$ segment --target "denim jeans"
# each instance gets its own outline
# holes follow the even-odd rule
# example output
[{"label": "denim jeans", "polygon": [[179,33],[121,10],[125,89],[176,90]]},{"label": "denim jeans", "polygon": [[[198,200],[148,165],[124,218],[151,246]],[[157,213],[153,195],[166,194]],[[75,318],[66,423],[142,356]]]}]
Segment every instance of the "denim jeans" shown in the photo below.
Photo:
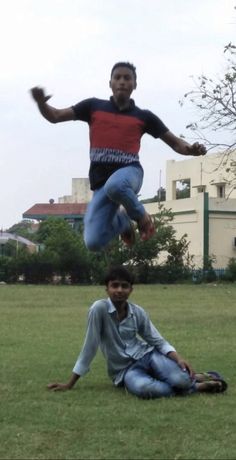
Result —
[{"label": "denim jeans", "polygon": [[194,382],[190,377],[187,371],[183,371],[176,362],[155,350],[149,353],[148,353],[128,368],[124,377],[124,385],[129,392],[141,398],[146,398],[144,399],[152,398],[167,397],[179,394],[189,394],[196,391]]},{"label": "denim jeans", "polygon": [[[129,226],[129,219],[138,220],[144,215],[145,211],[144,207],[138,200],[137,195],[142,186],[143,176],[143,171],[141,167],[135,165],[131,165],[119,169],[113,173],[102,187],[94,191],[93,197],[88,206],[84,220],[84,240],[88,249],[95,251],[102,249],[116,236],[126,231]],[[120,204],[124,207],[126,211],[120,209]]]}]

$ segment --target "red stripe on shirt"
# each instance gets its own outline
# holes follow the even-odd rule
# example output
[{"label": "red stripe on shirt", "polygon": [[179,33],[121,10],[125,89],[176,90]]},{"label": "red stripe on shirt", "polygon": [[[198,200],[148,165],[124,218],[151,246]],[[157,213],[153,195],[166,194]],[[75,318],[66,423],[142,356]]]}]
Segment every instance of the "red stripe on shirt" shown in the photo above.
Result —
[{"label": "red stripe on shirt", "polygon": [[139,151],[141,138],[144,132],[144,122],[136,117],[124,115],[120,113],[116,114],[108,112],[96,111],[92,115],[90,125],[90,138],[91,148],[107,148],[116,149],[124,152],[137,154]]}]

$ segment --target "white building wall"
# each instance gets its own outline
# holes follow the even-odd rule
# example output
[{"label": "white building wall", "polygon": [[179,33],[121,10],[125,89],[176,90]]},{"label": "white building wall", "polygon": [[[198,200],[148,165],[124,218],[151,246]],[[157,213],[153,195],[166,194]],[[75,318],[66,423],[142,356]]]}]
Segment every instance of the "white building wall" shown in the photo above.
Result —
[{"label": "white building wall", "polygon": [[[166,209],[171,209],[174,214],[173,226],[176,231],[177,238],[181,238],[183,234],[187,234],[187,240],[190,241],[189,250],[190,255],[194,256],[195,265],[201,267],[203,263],[204,251],[204,229],[206,232],[206,225],[204,226],[204,193],[199,191],[199,187],[203,187],[204,191],[208,193],[209,197],[209,218],[208,222],[209,234],[209,256],[216,256],[215,268],[222,268],[226,267],[230,257],[236,257],[236,249],[233,244],[236,233],[236,188],[233,189],[229,199],[226,199],[217,197],[218,189],[219,184],[225,184],[226,198],[231,188],[226,183],[233,180],[236,186],[236,152],[233,152],[227,156],[220,154],[208,154],[203,157],[194,157],[181,161],[167,160],[166,177],[166,201],[163,203]],[[87,203],[91,200],[92,192],[90,189],[88,178],[74,178],[72,181],[72,194],[59,198],[59,202],[64,203]],[[191,193],[191,197],[183,199],[176,200],[175,195],[176,181],[180,181],[186,179],[190,179]],[[151,214],[156,214],[158,211],[158,203],[145,203],[145,209]]]},{"label": "white building wall", "polygon": [[92,196],[92,191],[90,190],[90,186],[89,179],[87,178],[73,178],[72,181],[72,192],[73,202],[78,203],[87,203],[91,200]]},{"label": "white building wall", "polygon": [[236,199],[219,199],[209,198],[209,256],[215,255],[217,260],[215,266],[218,268],[225,268],[227,265],[230,258],[235,257],[236,259],[236,248],[235,244],[236,232]]},{"label": "white building wall", "polygon": [[[213,265],[216,268],[226,268],[230,258],[236,258],[236,249],[235,245],[236,237],[236,199],[222,199],[210,197],[208,203],[208,214],[205,214],[206,223],[204,227],[204,193],[200,193],[192,198],[181,199],[162,202],[166,209],[171,209],[175,217],[171,223],[176,231],[176,236],[178,239],[187,233],[187,241],[189,241],[189,254],[194,256],[194,263],[196,267],[202,267],[204,256],[204,232],[209,232],[205,237],[209,239],[208,255],[210,258],[215,257]],[[158,211],[158,203],[149,203],[144,205],[147,212],[154,216]]]},{"label": "white building wall", "polygon": [[58,198],[58,202],[61,203],[86,203],[90,202],[93,193],[90,189],[90,185],[89,180],[88,178],[73,178],[72,181],[72,195],[67,195]]},{"label": "white building wall", "polygon": [[[189,254],[194,256],[194,262],[196,266],[202,266],[203,258],[204,230],[203,214],[204,202],[204,194],[201,194],[195,197],[177,200],[166,201],[162,203],[166,209],[170,209],[174,213],[174,218],[171,224],[176,232],[176,238],[179,239],[185,234],[187,234],[186,240],[190,242],[189,249]],[[152,216],[158,212],[158,203],[145,203],[145,208]]]},{"label": "white building wall", "polygon": [[167,201],[175,199],[175,189],[176,181],[190,179],[191,197],[197,196],[199,192],[199,187],[204,187],[204,191],[208,192],[211,197],[219,197],[219,186],[223,186],[225,189],[225,197],[236,198],[236,188],[232,188],[232,181],[236,186],[236,151],[229,154],[207,154],[206,156],[194,157],[190,159],[186,159],[179,161],[171,160],[167,161],[166,174],[166,199]]},{"label": "white building wall", "polygon": [[66,195],[62,197],[59,197],[58,199],[58,203],[73,203],[73,199],[72,195]]}]

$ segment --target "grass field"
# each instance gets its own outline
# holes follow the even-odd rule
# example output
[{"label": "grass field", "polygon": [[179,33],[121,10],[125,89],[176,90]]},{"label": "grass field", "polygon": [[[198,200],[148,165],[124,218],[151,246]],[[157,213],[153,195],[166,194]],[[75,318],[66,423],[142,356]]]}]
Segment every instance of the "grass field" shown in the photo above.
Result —
[{"label": "grass field", "polygon": [[105,296],[104,287],[78,286],[0,286],[0,361],[1,365],[0,392],[0,459],[161,459],[165,460],[174,459],[236,459],[236,389],[235,385],[236,347],[236,285],[210,285],[136,286],[130,299],[145,307],[158,329],[198,371],[214,369],[221,371],[230,385],[226,394],[214,395],[205,394],[156,400],[140,400],[113,386],[106,374],[105,364],[100,352],[95,358],[90,373],[80,380],[72,391],[61,393],[48,392],[46,384],[54,380],[65,381],[69,377],[83,341],[88,306],[96,299]]}]

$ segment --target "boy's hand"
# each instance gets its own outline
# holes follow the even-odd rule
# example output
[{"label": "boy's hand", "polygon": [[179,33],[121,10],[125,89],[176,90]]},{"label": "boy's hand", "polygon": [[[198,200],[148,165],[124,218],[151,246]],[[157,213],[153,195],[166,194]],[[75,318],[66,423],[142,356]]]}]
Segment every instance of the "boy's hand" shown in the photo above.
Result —
[{"label": "boy's hand", "polygon": [[63,391],[70,390],[71,388],[68,383],[66,384],[60,383],[54,382],[56,383],[51,383],[47,385],[47,387],[49,390],[58,391]]},{"label": "boy's hand", "polygon": [[181,368],[184,371],[188,371],[188,372],[190,375],[190,377],[193,377],[194,375],[195,374],[193,369],[192,368],[192,367],[188,362],[181,358],[180,360],[179,358],[178,364]]},{"label": "boy's hand", "polygon": [[190,146],[187,147],[188,151],[188,154],[193,156],[197,156],[206,155],[207,151],[205,146],[202,144],[198,144],[200,143],[196,142]]},{"label": "boy's hand", "polygon": [[35,87],[30,90],[30,91],[33,98],[38,104],[43,104],[47,102],[52,96],[50,95],[46,96],[43,88],[37,87]]}]

